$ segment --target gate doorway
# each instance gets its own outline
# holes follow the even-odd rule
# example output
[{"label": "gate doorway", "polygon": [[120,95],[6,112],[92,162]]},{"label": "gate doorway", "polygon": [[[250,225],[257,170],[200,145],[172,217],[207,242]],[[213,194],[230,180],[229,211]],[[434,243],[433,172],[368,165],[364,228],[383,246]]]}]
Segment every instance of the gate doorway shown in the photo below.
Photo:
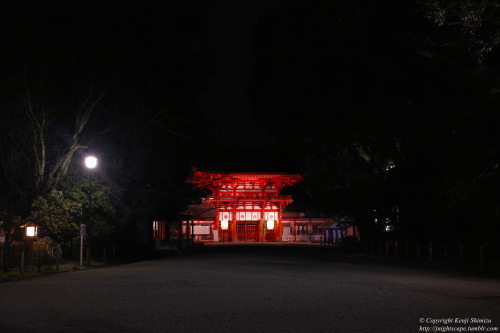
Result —
[{"label": "gate doorway", "polygon": [[257,235],[257,225],[255,222],[251,223],[251,222],[242,221],[239,223],[237,223],[236,228],[236,233],[238,241],[256,241],[258,240]]}]

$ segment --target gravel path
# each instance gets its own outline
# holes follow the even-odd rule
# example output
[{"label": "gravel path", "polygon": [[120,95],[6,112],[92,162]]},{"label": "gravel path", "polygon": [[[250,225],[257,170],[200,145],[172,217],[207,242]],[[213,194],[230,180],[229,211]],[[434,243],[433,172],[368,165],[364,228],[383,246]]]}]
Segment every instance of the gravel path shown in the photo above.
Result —
[{"label": "gravel path", "polygon": [[[278,245],[244,245],[206,246],[189,254],[105,268],[62,273],[28,280],[0,284],[3,301],[0,307],[0,332],[418,332],[434,326],[472,327],[471,319],[487,319],[492,323],[480,324],[487,328],[500,327],[500,281],[459,276],[454,274],[388,264],[359,256],[336,253],[330,249],[313,246]],[[455,322],[456,318],[469,319],[469,323],[462,325]],[[453,319],[452,323],[445,323],[444,319]]]}]

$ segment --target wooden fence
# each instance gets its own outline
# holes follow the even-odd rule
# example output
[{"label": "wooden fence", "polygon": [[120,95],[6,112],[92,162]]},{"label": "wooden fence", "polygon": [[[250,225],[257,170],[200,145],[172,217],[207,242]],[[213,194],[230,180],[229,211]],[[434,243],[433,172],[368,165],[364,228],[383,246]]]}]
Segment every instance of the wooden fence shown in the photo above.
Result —
[{"label": "wooden fence", "polygon": [[[59,269],[59,265],[67,262],[67,260],[79,261],[79,253],[74,253],[71,249],[72,245],[66,249],[67,253],[63,253],[60,246],[54,246],[39,242],[34,242],[28,245],[14,244],[9,247],[8,254],[7,263],[9,270],[28,271],[36,271],[41,272],[42,267],[53,267],[57,272]],[[93,256],[93,261],[97,260],[99,264],[108,264],[116,261],[116,246],[101,247],[99,251],[94,251]],[[4,247],[0,245],[0,272],[4,270],[3,261]],[[87,248],[84,248],[83,257],[83,264],[87,266],[89,261]]]},{"label": "wooden fence", "polygon": [[482,272],[489,270],[500,270],[500,248],[491,246],[490,247],[483,245],[453,242],[411,241],[385,240],[367,240],[354,243],[346,243],[346,249],[354,252],[404,259],[408,259],[453,265],[466,268],[475,268]]},{"label": "wooden fence", "polygon": [[[27,246],[18,244],[10,245],[8,251],[7,264],[10,270],[17,269],[22,272],[26,270],[30,271],[35,270],[41,271],[42,266],[55,266],[58,268],[61,258],[60,247],[54,247],[44,243],[35,242]],[[0,249],[0,267],[0,271],[4,270],[3,263],[4,248],[3,245]]]}]

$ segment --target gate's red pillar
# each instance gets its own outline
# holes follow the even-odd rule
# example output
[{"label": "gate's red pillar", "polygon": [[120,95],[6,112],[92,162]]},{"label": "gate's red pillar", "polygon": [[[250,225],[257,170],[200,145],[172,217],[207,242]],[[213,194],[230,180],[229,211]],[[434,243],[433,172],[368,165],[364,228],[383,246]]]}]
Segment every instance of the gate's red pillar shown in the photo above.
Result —
[{"label": "gate's red pillar", "polygon": [[263,219],[261,219],[258,221],[257,228],[257,233],[258,241],[261,242],[265,240],[265,234],[263,232]]},{"label": "gate's red pillar", "polygon": [[[237,204],[234,204],[233,209],[233,215],[231,233],[231,237],[232,241],[237,241],[236,224],[237,226]],[[234,197],[236,197],[236,189],[235,192],[233,194]]]},{"label": "gate's red pillar", "polygon": [[[219,219],[219,211],[218,206],[215,211],[215,218],[213,226],[213,234],[215,234],[216,229],[218,233]],[[221,236],[220,234],[219,237]]]},{"label": "gate's red pillar", "polygon": [[282,221],[282,208],[280,205],[278,208],[278,224],[277,237],[276,241],[280,242],[282,239],[283,228]]},{"label": "gate's red pillar", "polygon": [[[258,224],[258,242],[265,241],[265,228],[263,231],[263,226],[265,223],[265,207],[266,203],[262,203],[260,209],[261,207],[261,217]],[[263,186],[261,186],[262,190],[264,193]]]},{"label": "gate's red pillar", "polygon": [[230,231],[231,229],[231,237],[232,241],[237,241],[237,223],[235,217],[231,222],[231,226]]}]

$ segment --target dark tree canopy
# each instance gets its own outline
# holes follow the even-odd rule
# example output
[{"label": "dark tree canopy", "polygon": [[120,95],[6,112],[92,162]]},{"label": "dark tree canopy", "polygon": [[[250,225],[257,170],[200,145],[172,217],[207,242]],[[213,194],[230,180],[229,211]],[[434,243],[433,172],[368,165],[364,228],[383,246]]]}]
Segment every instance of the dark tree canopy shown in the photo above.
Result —
[{"label": "dark tree canopy", "polygon": [[[248,91],[253,113],[263,127],[276,136],[282,149],[287,149],[310,176],[306,179],[310,203],[330,212],[354,215],[366,234],[381,231],[384,225],[376,226],[372,221],[390,219],[397,231],[405,235],[467,235],[470,227],[498,232],[499,218],[497,200],[500,193],[493,190],[492,183],[498,182],[497,166],[499,141],[498,83],[495,79],[498,73],[498,6],[488,0],[477,4],[468,1],[438,2],[434,1],[377,3],[344,1],[324,3],[306,3],[293,1],[282,4],[262,17],[255,30],[254,49],[257,62]],[[466,17],[476,17],[474,22],[467,21]]]}]

